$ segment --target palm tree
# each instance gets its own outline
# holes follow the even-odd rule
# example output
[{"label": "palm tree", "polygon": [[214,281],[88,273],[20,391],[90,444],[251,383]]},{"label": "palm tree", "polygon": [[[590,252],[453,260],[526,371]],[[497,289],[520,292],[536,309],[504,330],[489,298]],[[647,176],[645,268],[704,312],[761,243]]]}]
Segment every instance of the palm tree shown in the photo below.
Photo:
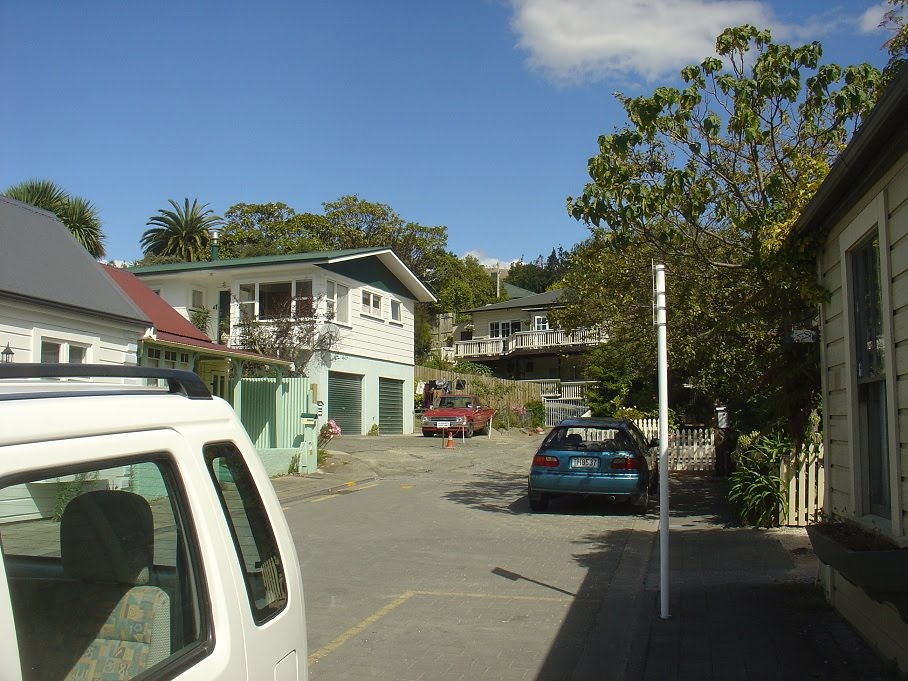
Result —
[{"label": "palm tree", "polygon": [[182,208],[172,199],[168,200],[174,210],[159,209],[158,215],[152,216],[146,224],[152,226],[141,236],[141,244],[145,255],[174,256],[186,261],[196,261],[208,259],[209,229],[213,226],[222,224],[223,220],[207,208],[208,204],[201,205],[194,199],[191,206],[187,197]]},{"label": "palm tree", "polygon": [[99,216],[95,207],[86,199],[71,195],[51,181],[47,180],[30,179],[8,188],[3,194],[8,197],[51,212],[67,227],[79,243],[83,245],[93,257],[100,258],[105,255],[104,236]]}]

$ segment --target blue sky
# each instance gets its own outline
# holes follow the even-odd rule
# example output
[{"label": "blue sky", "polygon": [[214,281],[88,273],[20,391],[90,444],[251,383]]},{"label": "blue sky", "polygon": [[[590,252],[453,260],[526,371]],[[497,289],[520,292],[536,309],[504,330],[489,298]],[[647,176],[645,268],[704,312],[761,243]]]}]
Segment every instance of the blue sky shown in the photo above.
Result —
[{"label": "blue sky", "polygon": [[547,255],[553,247],[569,248],[588,235],[586,228],[566,215],[565,197],[581,193],[597,138],[625,121],[612,93],[643,94],[662,84],[676,84],[679,68],[711,54],[715,37],[723,27],[747,22],[771,28],[775,39],[795,43],[822,41],[825,62],[885,64],[884,33],[875,28],[887,6],[879,1],[775,0],[294,0],[157,2],[5,0],[0,5],[0,61],[4,66],[0,119],[0,190],[28,178],[48,179],[96,204],[103,222],[109,259],[141,258],[139,240],[149,218],[170,199],[197,198],[220,214],[235,203],[282,201],[300,212],[322,212],[322,204],[347,194],[390,205],[407,221],[448,227],[450,251],[492,262]]}]

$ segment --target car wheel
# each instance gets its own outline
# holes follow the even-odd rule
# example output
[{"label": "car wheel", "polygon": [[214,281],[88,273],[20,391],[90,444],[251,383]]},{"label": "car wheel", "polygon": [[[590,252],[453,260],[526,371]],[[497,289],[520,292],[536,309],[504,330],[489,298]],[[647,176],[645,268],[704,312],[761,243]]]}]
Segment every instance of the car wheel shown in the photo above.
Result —
[{"label": "car wheel", "polygon": [[472,422],[468,423],[465,429],[465,437],[469,438],[473,437],[474,433],[474,427]]},{"label": "car wheel", "polygon": [[430,431],[427,431],[423,430],[421,434],[425,437],[433,437],[434,435],[434,433]]},{"label": "car wheel", "polygon": [[549,496],[545,493],[535,492],[528,487],[528,496],[530,507],[533,512],[543,512],[547,510],[549,500]]}]

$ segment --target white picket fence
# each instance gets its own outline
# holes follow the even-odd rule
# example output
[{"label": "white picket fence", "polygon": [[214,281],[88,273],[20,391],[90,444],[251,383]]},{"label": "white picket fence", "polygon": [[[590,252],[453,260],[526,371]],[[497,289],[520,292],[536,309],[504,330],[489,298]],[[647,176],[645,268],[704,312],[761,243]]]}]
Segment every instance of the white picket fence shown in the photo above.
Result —
[{"label": "white picket fence", "polygon": [[804,452],[794,461],[786,457],[780,467],[780,474],[783,490],[787,490],[788,502],[787,516],[781,518],[783,525],[800,527],[819,521],[819,514],[823,507],[825,486],[822,444],[808,446]]},{"label": "white picket fence", "polygon": [[[669,470],[676,471],[714,471],[716,467],[716,452],[714,432],[711,428],[685,428],[678,430],[670,431],[668,445]],[[647,418],[634,421],[648,439],[658,438],[658,418]]]}]

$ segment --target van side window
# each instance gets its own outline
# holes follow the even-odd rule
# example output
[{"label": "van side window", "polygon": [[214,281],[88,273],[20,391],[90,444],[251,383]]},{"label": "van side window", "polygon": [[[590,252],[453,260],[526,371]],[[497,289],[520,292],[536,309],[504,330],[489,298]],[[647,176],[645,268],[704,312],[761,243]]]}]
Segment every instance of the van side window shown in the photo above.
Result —
[{"label": "van side window", "polygon": [[252,477],[240,453],[232,443],[207,444],[203,449],[206,463],[226,517],[242,567],[253,618],[257,624],[263,624],[283,609],[287,602],[287,593],[282,562],[271,525]]},{"label": "van side window", "polygon": [[[126,680],[159,667],[192,664],[192,660],[208,654],[210,617],[197,544],[174,466],[164,453],[121,460],[123,465],[39,472],[38,477],[0,483],[0,541],[12,605],[23,678],[55,681],[73,678],[114,678]],[[152,670],[146,678],[156,678]]]}]

